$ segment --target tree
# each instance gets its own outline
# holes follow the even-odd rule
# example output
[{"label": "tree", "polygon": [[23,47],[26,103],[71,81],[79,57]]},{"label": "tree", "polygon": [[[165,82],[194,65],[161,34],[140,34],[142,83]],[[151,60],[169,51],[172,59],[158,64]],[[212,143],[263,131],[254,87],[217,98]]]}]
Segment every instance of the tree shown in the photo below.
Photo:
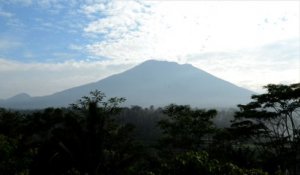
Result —
[{"label": "tree", "polygon": [[286,169],[286,168],[295,173],[296,173],[299,161],[300,131],[300,84],[282,85],[277,85],[271,84],[263,87],[267,89],[266,93],[252,96],[253,101],[245,105],[238,105],[240,111],[236,113],[235,118],[232,124],[232,131],[239,140],[250,141],[250,143],[254,143],[264,156],[268,156],[268,162],[272,163],[273,171],[277,168],[276,164],[281,166],[281,168]]},{"label": "tree", "polygon": [[163,112],[167,115],[167,118],[162,120],[158,123],[163,133],[162,143],[170,148],[186,150],[200,150],[203,146],[203,137],[206,135],[211,134],[214,130],[212,119],[216,114],[216,110],[208,110],[208,111],[200,109],[193,109],[189,106],[171,104],[171,105],[167,106]]},{"label": "tree", "polygon": [[24,175],[28,173],[29,164],[31,163],[32,154],[26,146],[26,134],[23,129],[24,127],[24,116],[19,113],[2,109],[0,107],[0,174],[14,175],[19,174],[24,174]]},{"label": "tree", "polygon": [[48,173],[61,174],[74,174],[78,173],[86,175],[111,174],[125,174],[136,159],[138,147],[134,143],[131,134],[133,127],[129,125],[121,125],[115,122],[113,116],[120,111],[119,104],[125,100],[124,98],[111,98],[104,102],[105,96],[101,91],[92,91],[90,96],[86,96],[79,100],[76,104],[72,104],[72,108],[62,115],[63,120],[60,124],[52,126],[49,133],[50,137],[42,144],[35,162],[35,168],[33,168],[32,174],[44,174]]},{"label": "tree", "polygon": [[212,159],[209,155],[209,154],[204,151],[188,151],[186,152],[177,154],[173,159],[171,159],[169,164],[165,165],[164,169],[165,169],[163,174],[181,175],[183,174],[196,175],[203,174],[226,175],[269,175],[266,173],[259,169],[245,169],[241,168],[234,164],[228,162],[224,163],[222,163],[215,159]]}]

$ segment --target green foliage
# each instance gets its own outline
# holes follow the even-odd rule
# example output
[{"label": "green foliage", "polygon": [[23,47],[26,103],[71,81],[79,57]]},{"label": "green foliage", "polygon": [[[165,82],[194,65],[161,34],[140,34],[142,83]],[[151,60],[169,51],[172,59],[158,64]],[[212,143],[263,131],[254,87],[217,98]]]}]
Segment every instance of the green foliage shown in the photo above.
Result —
[{"label": "green foliage", "polygon": [[[253,101],[245,105],[239,105],[239,109],[230,128],[216,128],[213,123],[217,114],[216,110],[208,110],[193,108],[186,105],[177,105],[171,104],[163,109],[143,108],[136,106],[129,108],[120,108],[119,105],[126,100],[118,97],[107,99],[103,93],[97,90],[84,97],[67,109],[58,109],[52,108],[23,114],[6,110],[0,108],[0,174],[11,175],[25,175],[46,174],[57,175],[61,174],[70,175],[138,174],[149,175],[203,174],[214,175],[267,175],[266,170],[272,174],[282,174],[288,170],[291,175],[298,171],[300,139],[299,113],[300,105],[300,83],[291,85],[267,85],[267,93],[253,96]],[[227,117],[229,113],[223,111],[221,118]],[[146,146],[138,145],[137,140],[142,141]],[[225,127],[221,119],[218,125]],[[138,128],[134,133],[134,124]]]},{"label": "green foliage", "polygon": [[4,109],[0,109],[0,174],[12,175],[19,174],[28,174],[28,167],[31,162],[33,153],[29,151],[31,149],[27,147],[25,142],[26,140],[26,133],[22,132],[24,127],[24,116],[16,112],[8,111]]},{"label": "green foliage", "polygon": [[168,105],[164,110],[164,114],[166,114],[167,118],[162,120],[158,123],[162,130],[163,134],[163,138],[161,139],[160,148],[162,151],[160,155],[160,161],[161,165],[160,170],[155,173],[160,174],[189,174],[193,175],[204,174],[210,174],[215,175],[219,174],[226,175],[242,175],[249,174],[267,175],[263,171],[252,169],[249,170],[240,168],[232,163],[222,163],[215,159],[211,158],[207,152],[202,150],[206,150],[204,136],[211,137],[217,131],[213,124],[212,120],[216,115],[216,110],[208,110],[192,109],[188,106],[176,105]]},{"label": "green foliage", "polygon": [[242,140],[238,139],[237,141],[235,136],[231,131],[231,130],[227,128],[222,128],[224,129],[218,129],[213,138],[213,140],[209,147],[208,151],[211,157],[218,160],[222,162],[230,162],[244,168],[249,168],[260,167],[256,164],[261,160],[257,159],[255,151],[256,151],[250,144],[244,143]]},{"label": "green foliage", "polygon": [[[40,116],[34,124],[39,123],[39,125],[46,124],[50,127],[45,126],[39,131],[34,133],[40,133],[39,138],[44,138],[35,159],[31,173],[34,174],[46,174],[45,171],[50,174],[61,174],[77,172],[81,174],[87,174],[91,175],[102,174],[122,174],[126,172],[128,168],[134,161],[138,160],[136,152],[139,148],[134,143],[130,135],[133,129],[132,125],[121,125],[115,122],[113,116],[121,109],[117,106],[125,100],[122,98],[114,98],[104,101],[105,95],[99,91],[93,91],[90,96],[83,97],[77,104],[73,104],[71,110],[64,111],[56,109],[48,109],[41,113],[35,115]],[[40,121],[46,118],[48,122]]]},{"label": "green foliage", "polygon": [[213,125],[212,119],[217,114],[216,110],[208,110],[192,109],[188,106],[176,105],[173,104],[166,107],[164,111],[168,118],[162,120],[158,123],[163,132],[164,136],[161,143],[165,146],[170,146],[171,148],[184,149],[188,150],[190,149],[194,150],[201,149],[203,142],[203,136],[213,133],[214,129],[215,129]]},{"label": "green foliage", "polygon": [[135,126],[134,135],[136,140],[140,141],[141,142],[145,145],[150,146],[156,144],[157,140],[159,139],[161,135],[161,131],[159,127],[157,126],[157,122],[162,119],[166,117],[165,116],[162,112],[162,108],[155,109],[153,106],[149,108],[143,108],[139,106],[133,106],[130,108],[123,108],[121,112],[116,116],[116,120],[120,122],[121,123],[129,123]]},{"label": "green foliage", "polygon": [[102,110],[101,112],[105,113],[104,112],[109,114],[110,115],[116,114],[120,112],[121,108],[118,106],[125,101],[126,101],[126,99],[122,97],[121,98],[115,97],[111,98],[106,101],[103,100],[106,98],[106,97],[104,93],[98,90],[96,90],[90,92],[90,96],[84,96],[80,99],[76,102],[78,103],[71,104],[71,106],[73,110],[77,110],[81,112],[85,112],[89,110],[91,104],[93,104],[97,106],[98,108],[98,110]]},{"label": "green foliage", "polygon": [[122,109],[117,106],[124,101],[124,98],[112,98],[105,101],[105,95],[99,91],[93,91],[90,95],[85,97],[68,109],[59,109],[49,108],[41,111],[37,111],[24,116],[14,112],[7,111],[3,109],[0,110],[0,174],[25,174],[87,174],[91,175],[98,174],[124,174],[128,173],[135,162],[139,160],[140,155],[140,146],[136,144],[131,136],[134,127],[131,125],[117,123],[114,118],[117,113]]},{"label": "green foliage", "polygon": [[217,172],[218,168],[219,168],[218,161],[209,159],[209,155],[205,152],[199,152],[189,151],[180,154],[176,156],[173,165],[174,167],[171,169],[175,168],[176,174],[210,174],[216,172]]},{"label": "green foliage", "polygon": [[272,165],[264,165],[269,167],[270,171],[274,172],[278,164],[284,169],[289,169],[295,173],[299,164],[298,157],[300,153],[299,147],[300,115],[299,111],[300,107],[300,84],[284,85],[277,85],[271,84],[264,87],[267,89],[267,93],[258,95],[253,95],[252,97],[253,101],[245,105],[239,105],[240,111],[236,113],[231,129],[233,134],[238,140],[254,144],[258,148],[255,150],[260,151],[261,159],[265,159],[264,162],[271,162]]},{"label": "green foliage", "polygon": [[231,163],[227,163],[223,165],[222,165],[219,172],[217,174],[235,175],[267,175],[269,174],[259,169],[242,169],[235,165]]},{"label": "green foliage", "polygon": [[203,151],[188,151],[186,152],[180,153],[170,159],[163,164],[161,174],[165,174],[182,175],[182,174],[197,175],[203,174],[210,175],[267,175],[267,173],[262,171],[263,170],[255,169],[243,169],[234,164],[228,162],[224,163],[222,163],[215,159],[210,158],[209,154],[207,152]]},{"label": "green foliage", "polygon": [[14,157],[13,155],[16,149],[15,147],[16,145],[15,140],[10,139],[7,137],[1,134],[0,137],[0,172],[8,174],[13,174],[14,172],[14,170],[13,170],[16,163],[13,157]]}]

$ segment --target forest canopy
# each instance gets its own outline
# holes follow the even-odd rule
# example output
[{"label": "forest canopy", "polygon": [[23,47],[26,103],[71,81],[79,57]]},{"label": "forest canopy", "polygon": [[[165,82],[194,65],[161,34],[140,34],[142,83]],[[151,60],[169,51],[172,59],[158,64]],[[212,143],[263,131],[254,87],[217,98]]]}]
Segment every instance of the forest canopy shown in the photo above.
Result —
[{"label": "forest canopy", "polygon": [[[228,112],[212,109],[193,108],[188,105],[181,105],[171,104],[165,107],[157,108],[152,107],[146,108],[135,106],[128,108],[119,105],[126,100],[120,97],[106,98],[103,92],[96,90],[91,92],[89,96],[82,97],[68,108],[49,108],[37,111],[15,111],[0,108],[0,174],[13,175],[50,174],[67,175],[140,174],[221,174],[235,175],[296,174],[300,171],[300,103],[300,84],[282,85],[269,84],[265,87],[266,93],[252,96],[252,101],[247,104],[238,104],[238,110]],[[228,120],[227,114],[233,115],[230,125],[220,126],[222,116]]]}]

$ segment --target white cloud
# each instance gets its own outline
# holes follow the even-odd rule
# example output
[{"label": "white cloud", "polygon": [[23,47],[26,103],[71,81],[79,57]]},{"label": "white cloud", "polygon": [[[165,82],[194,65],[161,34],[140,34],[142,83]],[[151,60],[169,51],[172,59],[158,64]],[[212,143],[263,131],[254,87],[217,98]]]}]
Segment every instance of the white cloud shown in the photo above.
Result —
[{"label": "white cloud", "polygon": [[22,43],[17,41],[12,38],[2,37],[0,37],[0,51],[6,51],[12,49],[14,49],[21,46],[22,44]]},{"label": "white cloud", "polygon": [[13,14],[5,11],[4,10],[0,8],[0,17],[4,17],[9,18],[13,17]]},{"label": "white cloud", "polygon": [[49,8],[53,6],[55,6],[60,3],[59,2],[58,0],[39,0],[35,2],[40,6],[44,8]]},{"label": "white cloud", "polygon": [[[122,61],[130,59],[138,61],[142,59],[154,58],[157,59],[184,60],[187,55],[218,51],[226,51],[257,46],[288,38],[299,37],[299,13],[298,2],[230,2],[226,1],[222,2],[194,1],[174,1],[152,2],[145,5],[141,2],[129,1],[113,1],[104,7],[103,3],[101,7],[104,11],[104,15],[101,19],[97,19],[90,22],[84,30],[88,34],[98,35],[102,39],[86,46],[92,54]],[[96,5],[93,10],[89,9],[90,12],[96,13],[98,9]],[[270,22],[266,24],[264,21],[267,18]]]},{"label": "white cloud", "polygon": [[90,22],[83,30],[87,33],[98,34],[104,36],[106,40],[111,42],[114,40],[119,40],[123,38],[127,35],[133,31],[137,31],[140,23],[140,19],[143,19],[145,14],[146,6],[136,1],[112,1],[106,4],[99,4],[86,6],[83,7],[85,14],[89,15],[97,13],[100,14],[100,19],[97,19]]},{"label": "white cloud", "polygon": [[27,5],[25,6],[30,5],[32,4],[32,0],[12,0],[6,1],[8,0],[3,0],[3,3],[9,3],[18,4]]},{"label": "white cloud", "polygon": [[283,83],[287,84],[300,82],[300,44],[299,40],[291,39],[293,40],[286,40],[280,41],[260,47],[249,49],[244,49],[233,52],[210,53],[191,56],[188,60],[198,67],[216,75],[216,76],[229,81],[238,85],[252,90],[257,92],[261,92],[263,91],[262,87],[270,83],[276,84]]},{"label": "white cloud", "polygon": [[81,10],[84,14],[89,15],[93,15],[93,14],[101,12],[105,10],[105,5],[101,3],[100,4],[88,5],[83,5],[81,8]]},{"label": "white cloud", "polygon": [[0,5],[0,18],[3,17],[5,22],[6,23],[2,23],[7,25],[10,26],[11,26],[15,28],[18,28],[23,26],[23,23],[17,18],[15,14],[3,9]]}]

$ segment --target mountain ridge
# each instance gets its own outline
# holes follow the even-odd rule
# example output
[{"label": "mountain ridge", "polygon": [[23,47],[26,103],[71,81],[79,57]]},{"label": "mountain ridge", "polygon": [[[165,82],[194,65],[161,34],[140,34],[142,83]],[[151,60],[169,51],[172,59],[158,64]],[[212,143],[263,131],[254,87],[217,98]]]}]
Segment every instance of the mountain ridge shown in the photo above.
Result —
[{"label": "mountain ridge", "polygon": [[158,106],[163,106],[171,103],[184,104],[189,104],[192,106],[204,106],[202,107],[217,106],[223,107],[226,106],[234,106],[240,103],[250,101],[250,97],[254,92],[248,90],[237,86],[227,81],[221,79],[189,64],[180,64],[172,62],[153,60],[148,60],[130,69],[118,74],[113,75],[98,81],[79,86],[74,87],[45,96],[37,97],[27,97],[23,94],[23,100],[18,100],[17,98],[0,101],[0,106],[12,108],[11,107],[24,109],[25,108],[43,108],[52,106],[55,107],[62,107],[75,102],[83,96],[88,95],[90,91],[97,89],[105,93],[109,97],[124,97],[128,100],[124,104],[125,106],[136,105],[147,107],[151,105]]}]

